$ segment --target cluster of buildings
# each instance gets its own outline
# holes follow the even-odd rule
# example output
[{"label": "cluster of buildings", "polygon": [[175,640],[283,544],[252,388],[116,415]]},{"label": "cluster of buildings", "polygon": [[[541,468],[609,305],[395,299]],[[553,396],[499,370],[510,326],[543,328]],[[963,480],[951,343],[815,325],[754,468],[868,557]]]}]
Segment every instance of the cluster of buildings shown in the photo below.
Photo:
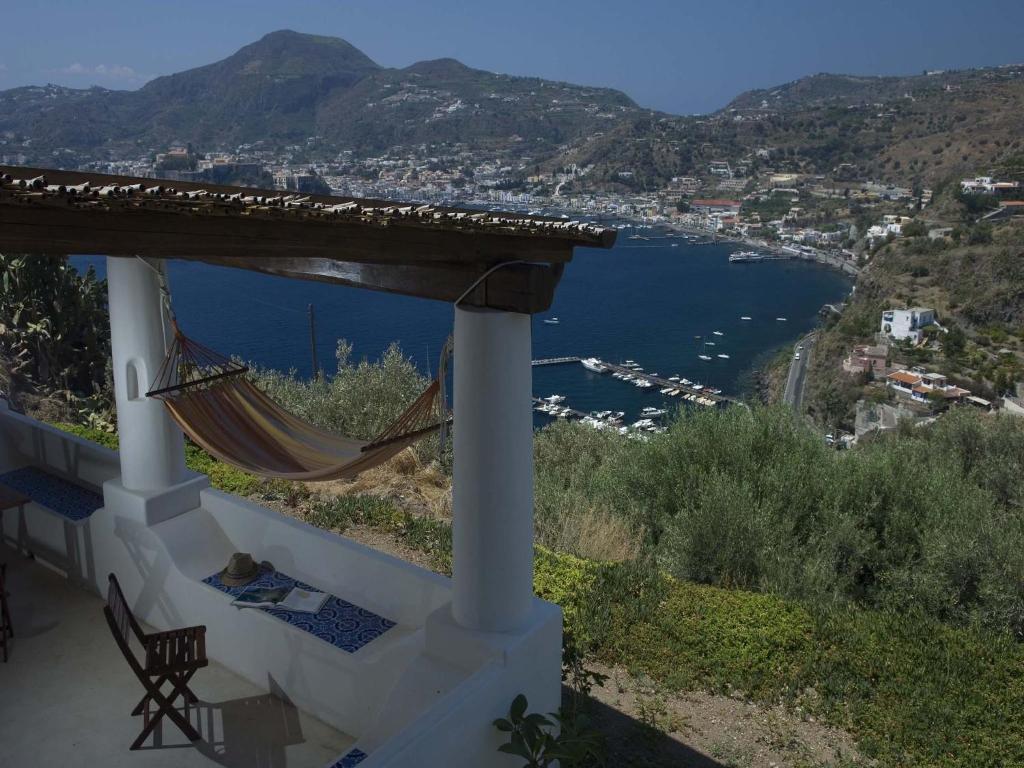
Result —
[{"label": "cluster of buildings", "polygon": [[960,183],[961,191],[967,194],[986,194],[998,196],[1016,195],[1020,189],[1020,183],[1016,181],[997,181],[988,176],[980,176],[972,179],[963,179]]}]

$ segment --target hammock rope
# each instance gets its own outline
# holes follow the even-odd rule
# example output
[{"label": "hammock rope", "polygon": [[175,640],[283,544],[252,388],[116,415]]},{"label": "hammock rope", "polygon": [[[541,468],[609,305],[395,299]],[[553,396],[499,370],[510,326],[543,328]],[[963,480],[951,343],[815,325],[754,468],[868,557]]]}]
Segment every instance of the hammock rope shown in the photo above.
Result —
[{"label": "hammock rope", "polygon": [[[162,400],[174,420],[194,442],[215,457],[242,470],[262,476],[291,480],[316,481],[350,478],[388,460],[427,435],[440,432],[443,447],[450,419],[444,385],[451,348],[450,336],[443,348],[436,378],[390,425],[369,442],[333,434],[306,422],[276,403],[247,377],[248,367],[186,337],[177,324],[169,300],[163,302],[170,332],[167,353],[146,396]],[[163,295],[169,299],[162,263],[157,271]]]}]

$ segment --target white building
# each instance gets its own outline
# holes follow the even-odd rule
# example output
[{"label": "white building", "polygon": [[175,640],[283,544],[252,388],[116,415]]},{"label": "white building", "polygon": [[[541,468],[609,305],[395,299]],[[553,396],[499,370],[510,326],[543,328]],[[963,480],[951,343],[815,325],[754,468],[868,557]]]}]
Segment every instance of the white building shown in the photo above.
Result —
[{"label": "white building", "polygon": [[885,336],[898,340],[909,340],[914,343],[919,343],[922,337],[922,329],[936,322],[936,314],[933,308],[914,307],[906,310],[892,309],[883,311],[881,321],[881,331]]},{"label": "white building", "polygon": [[985,176],[981,176],[973,179],[965,179],[960,182],[961,189],[964,193],[977,194],[1003,194],[1015,191],[1019,189],[1019,182],[1004,182],[996,181],[991,177]]}]

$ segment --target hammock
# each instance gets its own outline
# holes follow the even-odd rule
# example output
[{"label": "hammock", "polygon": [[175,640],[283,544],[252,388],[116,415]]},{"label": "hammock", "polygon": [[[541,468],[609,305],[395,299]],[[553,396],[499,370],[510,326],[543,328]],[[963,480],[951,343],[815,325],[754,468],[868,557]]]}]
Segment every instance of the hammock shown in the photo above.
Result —
[{"label": "hammock", "polygon": [[305,422],[273,401],[245,376],[248,368],[185,337],[172,319],[174,340],[147,396],[161,399],[178,425],[197,444],[218,459],[255,475],[292,480],[315,481],[349,478],[386,461],[428,434],[446,429],[448,418],[443,393],[447,344],[437,376],[418,398],[374,440],[365,441],[334,435]]}]

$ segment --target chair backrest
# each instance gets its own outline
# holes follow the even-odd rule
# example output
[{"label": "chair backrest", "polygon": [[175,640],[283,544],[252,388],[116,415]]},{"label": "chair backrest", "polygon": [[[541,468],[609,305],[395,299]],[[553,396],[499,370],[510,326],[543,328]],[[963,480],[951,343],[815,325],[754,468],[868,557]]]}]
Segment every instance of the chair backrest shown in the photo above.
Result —
[{"label": "chair backrest", "polygon": [[115,639],[129,663],[138,674],[142,673],[142,668],[130,645],[130,638],[133,633],[140,643],[145,643],[145,636],[133,615],[125,599],[115,575],[111,573],[108,578],[109,582],[106,606],[104,608],[104,613]]}]

